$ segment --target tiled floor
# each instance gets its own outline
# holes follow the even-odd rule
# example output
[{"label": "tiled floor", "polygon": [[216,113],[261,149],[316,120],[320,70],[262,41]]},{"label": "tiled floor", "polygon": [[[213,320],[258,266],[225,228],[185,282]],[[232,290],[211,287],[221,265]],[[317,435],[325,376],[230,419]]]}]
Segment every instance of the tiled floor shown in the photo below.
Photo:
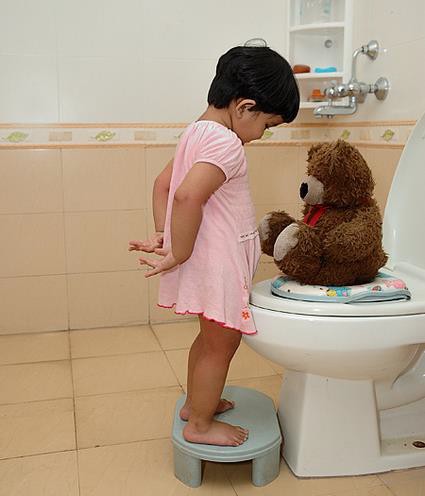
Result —
[{"label": "tiled floor", "polygon": [[[207,462],[202,487],[192,490],[174,478],[170,434],[174,404],[185,388],[188,349],[197,331],[197,322],[188,321],[175,324],[9,336],[0,336],[0,496],[179,496],[197,492],[209,496],[253,495],[278,496],[425,496],[425,468],[401,471],[375,476],[311,479],[297,479],[282,461],[280,477],[264,488],[253,487],[250,480],[250,462],[227,465]],[[229,372],[228,383],[251,387],[264,392],[277,401],[283,370],[255,353],[243,343],[233,361]]]}]

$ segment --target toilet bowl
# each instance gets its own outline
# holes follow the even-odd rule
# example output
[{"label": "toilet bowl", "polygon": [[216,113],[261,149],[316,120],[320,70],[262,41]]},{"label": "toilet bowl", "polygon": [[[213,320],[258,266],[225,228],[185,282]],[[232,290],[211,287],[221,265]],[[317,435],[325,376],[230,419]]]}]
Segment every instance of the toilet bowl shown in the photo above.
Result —
[{"label": "toilet bowl", "polygon": [[259,353],[285,368],[278,413],[284,438],[283,456],[294,473],[299,476],[322,476],[357,475],[425,465],[425,229],[421,216],[425,182],[425,114],[413,131],[403,151],[390,191],[384,218],[383,243],[389,258],[385,271],[405,281],[412,294],[410,301],[347,304],[314,302],[285,299],[271,294],[271,279],[255,284],[251,293],[250,306],[258,333],[244,336],[245,343]]}]

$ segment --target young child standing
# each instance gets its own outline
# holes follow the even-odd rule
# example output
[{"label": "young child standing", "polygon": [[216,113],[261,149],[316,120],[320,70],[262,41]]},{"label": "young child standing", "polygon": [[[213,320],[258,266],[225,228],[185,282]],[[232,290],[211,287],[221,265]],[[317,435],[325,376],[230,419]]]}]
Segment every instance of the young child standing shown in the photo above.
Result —
[{"label": "young child standing", "polygon": [[242,333],[251,334],[257,332],[249,308],[249,294],[253,277],[261,253],[254,209],[249,190],[244,144],[261,137],[266,128],[294,120],[299,108],[299,91],[290,66],[286,60],[269,47],[233,47],[219,59],[208,97],[208,107],[198,120],[188,126],[181,137],[174,158],[156,178],[153,193],[153,207],[156,232],[149,241],[130,241],[130,250],[138,250],[163,255],[161,259],[140,258],[140,263],[152,267],[146,272],[146,277],[161,273],[159,296],[159,306],[174,308],[177,314],[198,314],[201,329],[189,352],[186,402],[180,412],[181,419],[189,420],[182,433],[188,442],[228,446],[238,446],[248,438],[248,431],[240,426],[234,426],[214,419],[214,415],[234,407],[233,403],[221,398],[230,362],[240,343]]}]

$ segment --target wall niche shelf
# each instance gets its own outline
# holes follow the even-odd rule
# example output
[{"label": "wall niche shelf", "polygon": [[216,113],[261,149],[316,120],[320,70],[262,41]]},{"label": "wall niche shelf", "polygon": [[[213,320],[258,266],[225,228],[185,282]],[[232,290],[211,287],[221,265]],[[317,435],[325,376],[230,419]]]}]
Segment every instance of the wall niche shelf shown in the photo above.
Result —
[{"label": "wall niche shelf", "polygon": [[319,32],[323,31],[325,32],[330,29],[344,29],[346,23],[342,22],[337,22],[331,23],[316,23],[304,25],[298,25],[290,27],[289,31],[291,32],[310,31],[314,31]]},{"label": "wall niche shelf", "polygon": [[[352,45],[352,0],[287,0],[287,58],[292,66],[301,64],[310,66],[312,72],[296,74],[301,94],[300,108],[314,109],[323,103],[311,100],[313,90],[322,94],[325,88],[333,84],[349,80],[351,69]],[[336,67],[336,71],[327,73],[315,73],[314,68]]]}]

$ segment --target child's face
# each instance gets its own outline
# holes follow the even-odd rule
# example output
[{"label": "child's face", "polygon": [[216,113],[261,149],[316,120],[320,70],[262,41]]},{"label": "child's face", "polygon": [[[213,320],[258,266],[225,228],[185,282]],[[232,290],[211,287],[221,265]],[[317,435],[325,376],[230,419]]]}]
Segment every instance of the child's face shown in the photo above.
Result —
[{"label": "child's face", "polygon": [[256,139],[260,139],[263,135],[265,130],[270,127],[276,126],[283,123],[283,119],[281,116],[274,114],[269,114],[259,111],[253,111],[249,110],[249,105],[238,107],[236,115],[237,118],[233,120],[233,130],[238,136],[244,144]]}]

